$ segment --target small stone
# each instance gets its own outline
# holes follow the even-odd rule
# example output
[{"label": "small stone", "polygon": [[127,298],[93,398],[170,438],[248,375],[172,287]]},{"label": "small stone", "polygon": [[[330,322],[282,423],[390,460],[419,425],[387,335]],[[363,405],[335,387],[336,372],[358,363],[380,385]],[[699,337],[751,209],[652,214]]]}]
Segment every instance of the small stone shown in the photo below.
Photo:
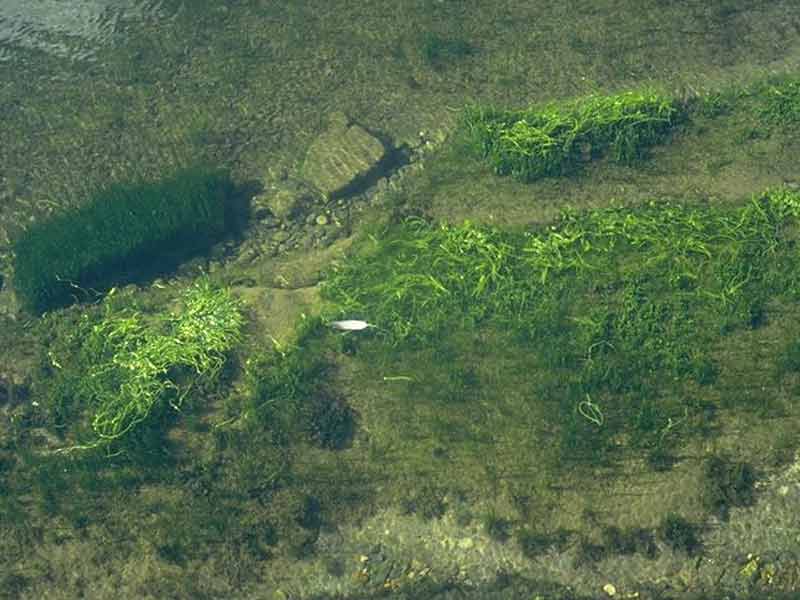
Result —
[{"label": "small stone", "polygon": [[284,230],[279,230],[272,234],[272,238],[273,242],[279,243],[284,242],[290,238],[290,233]]},{"label": "small stone", "polygon": [[462,538],[458,543],[459,548],[466,550],[467,550],[471,549],[474,545],[474,540],[471,538]]},{"label": "small stone", "polygon": [[259,250],[261,254],[266,256],[273,257],[277,254],[277,245],[271,242],[265,242],[260,245]]},{"label": "small stone", "polygon": [[322,226],[327,225],[328,223],[328,219],[326,215],[322,214],[321,214],[317,216],[315,221],[317,225]]},{"label": "small stone", "polygon": [[235,258],[234,262],[235,264],[244,265],[254,262],[259,256],[259,248],[254,244],[248,244],[243,246],[237,257]]},{"label": "small stone", "polygon": [[616,589],[614,585],[609,583],[607,583],[602,588],[605,593],[610,597],[612,597],[616,595]]},{"label": "small stone", "polygon": [[303,218],[309,207],[322,200],[319,194],[304,182],[293,180],[287,180],[277,184],[271,185],[268,189],[252,198],[250,205],[251,213],[258,221],[273,216],[279,220],[290,221]]}]

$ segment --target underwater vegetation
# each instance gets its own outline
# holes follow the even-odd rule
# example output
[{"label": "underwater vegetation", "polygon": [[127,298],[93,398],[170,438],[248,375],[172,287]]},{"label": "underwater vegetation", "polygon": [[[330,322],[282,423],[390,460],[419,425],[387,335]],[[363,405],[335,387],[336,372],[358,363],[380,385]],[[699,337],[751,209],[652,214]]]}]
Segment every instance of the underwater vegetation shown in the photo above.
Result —
[{"label": "underwater vegetation", "polygon": [[564,175],[574,170],[583,162],[607,154],[616,162],[630,164],[643,158],[646,148],[663,140],[667,133],[683,118],[683,109],[675,100],[652,91],[645,91],[606,96],[593,95],[563,104],[554,103],[524,110],[505,110],[477,105],[467,107],[464,114],[464,123],[476,152],[489,163],[497,174],[510,175],[522,181],[529,182],[543,177]]},{"label": "underwater vegetation", "polygon": [[777,133],[793,133],[800,124],[800,79],[792,75],[778,75],[756,82],[745,88],[737,87],[713,91],[687,100],[686,104],[690,121],[695,115],[712,119],[727,118],[738,118],[745,127],[743,135],[752,138],[762,138]]},{"label": "underwater vegetation", "polygon": [[784,127],[797,127],[800,123],[800,80],[793,77],[782,77],[769,81],[762,85],[758,91],[760,105],[757,111],[758,115],[769,124]]},{"label": "underwater vegetation", "polygon": [[[681,390],[683,385],[706,386],[715,383],[720,369],[709,350],[718,340],[741,328],[754,329],[764,325],[766,302],[779,295],[797,299],[800,292],[794,272],[798,265],[793,242],[784,240],[796,225],[800,195],[785,189],[770,190],[738,209],[651,201],[634,209],[613,207],[580,215],[567,209],[557,223],[537,231],[504,231],[467,222],[461,225],[433,224],[416,217],[366,237],[350,260],[333,268],[322,288],[331,319],[363,314],[379,327],[373,338],[389,348],[422,348],[441,345],[445,330],[451,336],[460,331],[483,330],[503,331],[547,374],[535,387],[540,401],[554,404],[551,427],[561,432],[563,456],[573,459],[584,456],[601,460],[612,450],[621,431],[630,437],[628,445],[649,450],[652,467],[669,469],[675,460],[667,450],[679,437],[709,419],[709,408]],[[467,387],[455,396],[468,399],[471,393]]]},{"label": "underwater vegetation", "polygon": [[[108,559],[127,556],[132,538],[147,545],[164,564],[182,566],[217,555],[227,578],[238,585],[257,577],[257,563],[279,554],[301,558],[309,553],[319,533],[321,502],[331,507],[345,495],[336,485],[331,491],[305,483],[295,475],[297,447],[305,443],[329,453],[346,447],[353,436],[355,415],[341,398],[319,382],[327,366],[318,343],[321,322],[312,319],[291,348],[248,353],[248,360],[241,360],[243,310],[228,290],[201,278],[176,297],[158,300],[142,306],[123,295],[112,292],[102,304],[47,314],[41,326],[49,331],[36,392],[39,405],[29,407],[20,418],[12,438],[3,440],[0,468],[0,502],[3,539],[42,543],[41,530],[28,525],[60,518],[66,525],[57,531],[82,540],[90,536],[103,546]],[[58,439],[58,447],[41,447],[34,432],[45,429]],[[242,388],[231,391],[229,378],[239,374]],[[5,590],[15,582],[4,579]]]},{"label": "underwater vegetation", "polygon": [[29,227],[14,243],[14,286],[27,309],[39,313],[68,304],[78,296],[82,297],[93,287],[109,288],[123,275],[138,271],[154,263],[163,264],[168,255],[174,262],[176,251],[182,259],[218,240],[226,232],[226,201],[233,189],[228,174],[219,171],[198,168],[183,170],[159,182],[134,185],[114,185],[99,193],[85,205]]},{"label": "underwater vegetation", "polygon": [[[800,296],[797,249],[800,193],[777,187],[734,207],[655,201],[578,213],[567,209],[553,224],[505,229],[471,223],[439,223],[417,217],[374,227],[354,243],[352,253],[332,268],[322,284],[324,316],[300,320],[294,343],[266,348],[248,337],[246,312],[228,291],[202,279],[178,298],[161,296],[145,309],[121,291],[108,294],[104,302],[47,313],[37,326],[46,332],[39,377],[30,395],[42,406],[26,408],[0,449],[0,513],[7,515],[0,538],[23,540],[26,547],[67,537],[90,538],[113,557],[150,548],[162,564],[187,568],[208,560],[237,588],[257,579],[261,563],[274,557],[309,558],[324,524],[353,521],[388,503],[425,520],[440,519],[453,508],[453,497],[491,490],[500,498],[516,485],[532,497],[519,501],[519,514],[485,509],[477,525],[495,543],[515,542],[527,558],[576,547],[578,563],[591,564],[614,555],[657,556],[657,542],[691,558],[702,552],[702,526],[694,515],[663,513],[649,528],[602,525],[592,540],[556,524],[543,530],[536,491],[586,468],[593,474],[627,457],[664,476],[688,458],[690,443],[713,435],[722,408],[772,417],[778,402],[738,394],[718,350],[737,337],[769,326],[775,300],[794,304]],[[753,504],[757,471],[748,464],[714,456],[703,463],[702,509],[725,520],[731,508]],[[570,158],[551,173],[563,173],[599,152],[630,159],[629,148],[606,131],[606,146],[560,136],[556,126],[551,137],[572,145]],[[777,346],[773,376],[778,383],[795,382],[800,371],[800,350],[789,323],[786,343]],[[726,114],[734,101],[723,95],[704,98],[708,117]],[[24,590],[27,574],[19,568],[0,579],[0,590]],[[38,451],[44,428],[69,452]],[[790,120],[795,106],[783,96],[771,113]],[[350,563],[333,561],[330,574],[345,574]],[[651,139],[645,124],[635,142]],[[753,100],[768,108],[768,95]]]},{"label": "underwater vegetation", "polygon": [[49,368],[57,373],[45,406],[62,436],[69,430],[78,430],[81,424],[76,415],[89,412],[92,437],[61,450],[66,451],[91,449],[116,442],[148,418],[158,403],[167,404],[177,411],[194,388],[192,379],[199,377],[214,380],[222,369],[226,354],[239,340],[243,319],[236,301],[227,290],[212,287],[208,279],[201,278],[182,295],[179,310],[152,318],[132,309],[113,310],[108,299],[101,319],[92,319],[85,313],[63,344],[73,346],[79,360],[68,360],[70,354],[60,357],[49,350]]}]

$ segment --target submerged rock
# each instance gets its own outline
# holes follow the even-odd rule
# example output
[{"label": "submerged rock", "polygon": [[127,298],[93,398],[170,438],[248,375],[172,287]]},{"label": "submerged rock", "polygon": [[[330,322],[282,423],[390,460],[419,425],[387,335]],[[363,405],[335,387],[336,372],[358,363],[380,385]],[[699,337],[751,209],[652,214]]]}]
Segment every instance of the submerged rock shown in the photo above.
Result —
[{"label": "submerged rock", "polygon": [[350,124],[346,116],[341,113],[334,113],[330,120],[331,124],[328,130],[321,134],[312,144],[307,153],[303,167],[303,177],[329,198],[345,195],[377,170],[387,154],[386,148],[380,140],[358,125]]}]

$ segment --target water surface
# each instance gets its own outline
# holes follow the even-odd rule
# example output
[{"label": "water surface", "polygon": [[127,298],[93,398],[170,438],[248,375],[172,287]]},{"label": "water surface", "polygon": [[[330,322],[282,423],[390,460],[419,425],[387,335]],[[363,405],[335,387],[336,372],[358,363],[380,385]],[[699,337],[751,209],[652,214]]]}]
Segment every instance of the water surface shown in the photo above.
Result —
[{"label": "water surface", "polygon": [[0,61],[10,61],[22,51],[39,51],[59,57],[79,61],[96,60],[98,52],[104,47],[114,43],[122,34],[127,23],[137,20],[155,20],[164,18],[168,15],[160,0],[76,0],[72,1],[54,0],[4,0],[0,5]]}]

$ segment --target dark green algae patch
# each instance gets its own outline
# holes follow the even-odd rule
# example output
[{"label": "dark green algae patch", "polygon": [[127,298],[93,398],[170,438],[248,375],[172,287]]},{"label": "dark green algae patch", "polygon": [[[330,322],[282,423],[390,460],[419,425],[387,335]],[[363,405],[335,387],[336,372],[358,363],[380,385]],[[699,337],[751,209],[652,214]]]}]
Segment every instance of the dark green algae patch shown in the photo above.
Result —
[{"label": "dark green algae patch", "polygon": [[201,251],[206,250],[233,228],[232,202],[233,184],[228,173],[204,165],[178,171],[158,182],[142,182],[112,185],[96,193],[77,209],[62,212],[44,221],[34,223],[15,240],[15,288],[26,308],[38,314],[87,298],[98,297],[86,290],[97,287],[106,291],[113,286],[109,282],[125,282],[131,279],[131,274],[152,271],[154,262],[162,269],[175,265]]}]

